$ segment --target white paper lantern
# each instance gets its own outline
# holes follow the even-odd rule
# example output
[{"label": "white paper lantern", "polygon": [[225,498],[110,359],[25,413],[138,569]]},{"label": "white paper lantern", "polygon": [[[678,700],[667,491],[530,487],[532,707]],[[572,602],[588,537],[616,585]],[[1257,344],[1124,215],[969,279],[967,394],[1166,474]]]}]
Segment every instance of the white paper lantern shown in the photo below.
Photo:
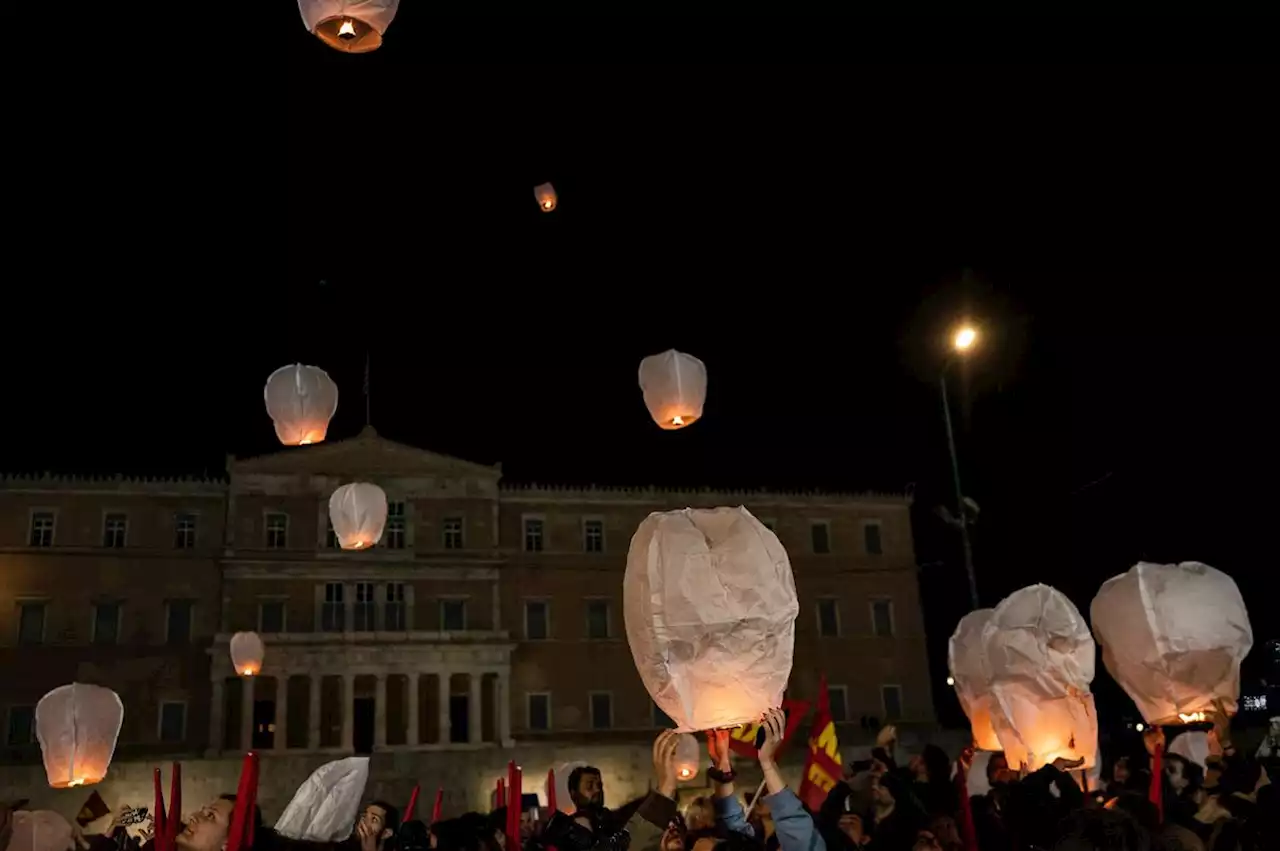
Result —
[{"label": "white paper lantern", "polygon": [[237,632],[232,636],[229,646],[230,655],[234,669],[240,676],[249,677],[256,676],[261,672],[265,656],[265,647],[260,637],[254,632]]},{"label": "white paper lantern", "polygon": [[643,359],[639,368],[639,381],[645,404],[654,420],[664,431],[686,427],[701,418],[707,389],[707,374],[705,364],[695,357],[672,349]]},{"label": "white paper lantern", "polygon": [[548,182],[534,187],[534,195],[541,211],[547,213],[554,211],[557,207],[558,197],[553,185]]},{"label": "white paper lantern", "polygon": [[1085,760],[1083,768],[1092,768],[1097,752],[1097,718],[1090,687],[1094,674],[1095,644],[1083,617],[1067,597],[1047,585],[1034,585],[1011,594],[996,607],[983,630],[983,646],[991,676],[991,689],[999,712],[992,718],[996,734],[1011,766],[1025,765],[1032,771],[1059,758]]},{"label": "white paper lantern", "polygon": [[273,828],[275,833],[289,839],[320,843],[339,843],[350,837],[360,809],[368,779],[369,757],[351,757],[326,763],[315,770],[299,788]]},{"label": "white paper lantern", "polygon": [[61,814],[48,810],[33,811],[20,810],[13,813],[12,836],[7,847],[7,851],[75,851],[78,847],[73,837],[72,825]]},{"label": "white paper lantern", "polygon": [[43,696],[37,705],[35,713],[36,735],[41,748],[48,782],[52,788],[68,788],[98,783],[107,775],[122,724],[124,711],[122,702],[116,692],[100,686],[75,683],[54,689]]},{"label": "white paper lantern", "polygon": [[300,11],[307,29],[329,46],[340,51],[352,53],[367,53],[382,46],[383,36],[395,17],[400,0],[299,0]]},{"label": "white paper lantern", "polygon": [[382,536],[388,513],[386,496],[382,489],[375,484],[357,482],[344,485],[336,489],[330,498],[329,507],[330,519],[342,550],[363,550],[374,546]]},{"label": "white paper lantern", "polygon": [[297,364],[279,368],[268,378],[264,391],[267,410],[275,426],[277,436],[282,444],[293,446],[319,443],[325,439],[329,423],[335,413],[338,402],[338,390],[336,385],[324,371],[316,367]]},{"label": "white paper lantern", "polygon": [[949,642],[948,653],[949,670],[960,702],[970,722],[974,744],[981,751],[999,751],[1001,747],[993,726],[992,714],[999,711],[991,687],[991,673],[986,660],[983,642],[983,632],[993,613],[993,609],[981,609],[969,613],[960,620]]},{"label": "white paper lantern", "polygon": [[1173,724],[1204,719],[1219,699],[1230,714],[1237,710],[1240,664],[1252,647],[1252,629],[1244,601],[1234,581],[1224,573],[1196,561],[1169,565],[1141,563],[1104,583],[1091,604],[1091,621],[1107,669],[1132,699],[1148,724]]},{"label": "white paper lantern", "polygon": [[624,579],[624,614],[629,644],[641,678],[655,702],[683,732],[727,728],[759,720],[766,710],[780,706],[791,670],[798,603],[789,557],[776,536],[742,507],[655,512],[642,522],[631,540]]},{"label": "white paper lantern", "polygon": [[698,774],[701,752],[697,739],[689,733],[680,734],[675,753],[675,763],[677,778],[683,782],[692,780]]}]

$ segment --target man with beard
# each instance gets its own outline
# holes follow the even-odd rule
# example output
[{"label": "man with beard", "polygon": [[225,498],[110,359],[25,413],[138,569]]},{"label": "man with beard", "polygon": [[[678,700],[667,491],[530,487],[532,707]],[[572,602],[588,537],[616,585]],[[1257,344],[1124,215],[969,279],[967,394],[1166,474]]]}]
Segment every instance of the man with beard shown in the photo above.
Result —
[{"label": "man with beard", "polygon": [[571,799],[575,807],[574,821],[595,833],[609,814],[604,805],[604,792],[602,775],[599,769],[588,765],[575,767],[571,772],[567,783]]}]

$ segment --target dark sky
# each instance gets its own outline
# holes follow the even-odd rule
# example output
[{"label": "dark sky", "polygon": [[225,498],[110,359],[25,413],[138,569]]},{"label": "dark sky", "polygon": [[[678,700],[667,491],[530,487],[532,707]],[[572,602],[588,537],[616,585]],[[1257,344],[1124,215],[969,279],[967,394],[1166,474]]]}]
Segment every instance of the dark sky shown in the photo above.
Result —
[{"label": "dark sky", "polygon": [[[1257,68],[1082,67],[460,66],[426,64],[432,41],[407,3],[380,53],[356,58],[329,51],[287,15],[276,29],[290,63],[287,96],[252,129],[229,95],[184,113],[182,129],[158,143],[141,111],[110,114],[112,146],[28,196],[42,207],[17,236],[48,241],[59,198],[76,198],[64,233],[8,317],[29,335],[50,334],[37,358],[10,341],[10,396],[3,469],[220,470],[225,451],[248,454],[273,448],[261,387],[272,369],[298,360],[327,368],[343,390],[332,436],[354,435],[364,423],[361,372],[371,358],[373,424],[386,436],[482,462],[502,461],[509,477],[539,481],[915,490],[917,544],[931,637],[941,649],[966,601],[957,541],[932,510],[952,497],[936,380],[950,322],[971,315],[984,329],[982,348],[958,375],[954,398],[965,490],[983,507],[973,544],[985,604],[1036,580],[1056,585],[1085,609],[1099,582],[1140,560],[1203,560],[1231,573],[1255,601],[1273,564],[1275,335],[1261,332],[1275,283],[1276,140],[1259,107],[1264,77]],[[705,420],[684,432],[662,433],[646,418],[635,379],[639,359],[672,346],[701,356],[710,373]],[[553,180],[562,200],[554,215],[538,213],[531,187]],[[73,301],[59,333],[35,320]],[[1254,608],[1257,639],[1280,628]]]}]

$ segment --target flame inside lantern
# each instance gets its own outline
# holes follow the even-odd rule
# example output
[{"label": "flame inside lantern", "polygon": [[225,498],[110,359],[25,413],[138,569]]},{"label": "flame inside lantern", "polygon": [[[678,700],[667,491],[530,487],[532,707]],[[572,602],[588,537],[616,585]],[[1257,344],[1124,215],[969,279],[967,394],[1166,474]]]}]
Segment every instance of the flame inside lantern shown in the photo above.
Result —
[{"label": "flame inside lantern", "polygon": [[67,783],[68,787],[75,787],[79,786],[84,785],[86,781],[84,777],[80,777],[72,780]]},{"label": "flame inside lantern", "polygon": [[338,37],[348,40],[354,39],[357,36],[353,21],[348,18],[343,20],[339,28]]},{"label": "flame inside lantern", "polygon": [[673,426],[681,426],[685,425],[683,417],[677,415],[673,417],[671,421]]},{"label": "flame inside lantern", "polygon": [[1189,713],[1180,713],[1179,718],[1184,724],[1188,724],[1206,721],[1206,713],[1202,711]]}]

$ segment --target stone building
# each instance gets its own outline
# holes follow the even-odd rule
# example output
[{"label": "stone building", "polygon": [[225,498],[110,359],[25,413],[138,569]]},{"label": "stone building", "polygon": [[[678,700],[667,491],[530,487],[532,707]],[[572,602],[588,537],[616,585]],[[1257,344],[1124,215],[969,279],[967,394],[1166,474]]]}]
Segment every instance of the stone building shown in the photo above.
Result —
[{"label": "stone building", "polygon": [[[0,483],[0,706],[5,722],[2,761],[39,760],[32,738],[33,705],[48,689],[77,679],[113,687],[127,706],[119,750],[123,757],[258,749],[312,754],[485,748],[500,744],[647,740],[665,720],[647,696],[632,663],[622,623],[622,574],[631,533],[649,512],[688,506],[744,505],[775,530],[790,553],[801,603],[791,694],[812,698],[821,672],[827,673],[836,720],[854,723],[866,717],[932,724],[933,712],[907,497],[899,496],[549,487],[503,483],[500,470],[392,442],[368,429],[358,437],[229,461],[223,481],[5,477]],[[354,480],[374,481],[388,494],[389,518],[380,545],[363,553],[338,550],[327,516],[327,498],[337,485]],[[232,633],[256,630],[268,646],[262,675],[248,680],[234,676],[227,649]]]}]

